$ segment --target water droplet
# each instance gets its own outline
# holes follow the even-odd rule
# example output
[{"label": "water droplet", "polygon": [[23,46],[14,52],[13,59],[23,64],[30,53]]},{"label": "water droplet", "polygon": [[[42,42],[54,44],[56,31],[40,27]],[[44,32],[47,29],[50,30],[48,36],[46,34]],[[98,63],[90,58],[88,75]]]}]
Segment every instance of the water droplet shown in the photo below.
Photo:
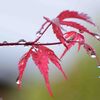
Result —
[{"label": "water droplet", "polygon": [[16,84],[20,85],[19,84],[21,83],[19,79],[19,75],[16,80]]},{"label": "water droplet", "polygon": [[100,65],[98,65],[97,68],[100,68]]},{"label": "water droplet", "polygon": [[17,79],[16,84],[20,84],[20,81],[18,80]]},{"label": "water droplet", "polygon": [[96,58],[96,54],[95,51],[91,51],[91,58]]},{"label": "water droplet", "polygon": [[38,34],[41,34],[41,31],[40,30],[36,32],[36,36]]},{"label": "water droplet", "polygon": [[7,41],[3,41],[3,44],[7,44]]},{"label": "water droplet", "polygon": [[97,40],[100,40],[100,36],[96,34],[95,37]]},{"label": "water droplet", "polygon": [[95,54],[91,54],[91,58],[96,58],[96,55]]},{"label": "water droplet", "polygon": [[23,39],[21,39],[17,42],[21,44],[25,43],[27,42]]}]

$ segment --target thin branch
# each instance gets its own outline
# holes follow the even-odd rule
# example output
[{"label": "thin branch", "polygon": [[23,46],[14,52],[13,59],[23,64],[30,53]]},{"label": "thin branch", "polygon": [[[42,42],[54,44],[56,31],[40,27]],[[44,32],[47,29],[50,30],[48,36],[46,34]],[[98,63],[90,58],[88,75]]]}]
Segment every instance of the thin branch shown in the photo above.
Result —
[{"label": "thin branch", "polygon": [[[47,43],[40,43],[34,42],[36,43],[32,42],[22,42],[24,43],[18,42],[9,42],[3,43],[5,42],[1,43],[0,42],[0,46],[27,46],[40,45],[54,45],[63,44],[61,42],[57,42]],[[65,41],[67,42],[70,43],[68,42],[73,42],[80,43],[80,41],[67,40]]]},{"label": "thin branch", "polygon": [[48,43],[39,43],[29,42],[21,43],[17,42],[9,43],[11,42],[7,43],[9,42],[5,43],[0,43],[0,46],[26,46],[39,45],[54,45],[61,44],[61,42]]},{"label": "thin branch", "polygon": [[35,39],[34,43],[38,41],[43,35],[49,27],[51,24],[50,22],[49,24],[44,30],[41,34],[41,32],[44,27],[48,22],[46,21],[42,26],[38,32],[35,34],[39,34],[40,36],[36,38],[36,41]]}]

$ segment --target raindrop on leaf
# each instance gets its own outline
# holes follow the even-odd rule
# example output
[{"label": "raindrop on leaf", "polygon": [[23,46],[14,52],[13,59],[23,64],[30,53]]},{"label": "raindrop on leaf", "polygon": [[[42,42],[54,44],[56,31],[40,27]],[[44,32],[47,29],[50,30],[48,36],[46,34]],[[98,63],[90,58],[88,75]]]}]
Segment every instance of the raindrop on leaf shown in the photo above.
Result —
[{"label": "raindrop on leaf", "polygon": [[21,83],[19,79],[19,75],[16,80],[16,84],[19,85]]},{"label": "raindrop on leaf", "polygon": [[20,81],[18,80],[17,79],[16,84],[20,84]]}]

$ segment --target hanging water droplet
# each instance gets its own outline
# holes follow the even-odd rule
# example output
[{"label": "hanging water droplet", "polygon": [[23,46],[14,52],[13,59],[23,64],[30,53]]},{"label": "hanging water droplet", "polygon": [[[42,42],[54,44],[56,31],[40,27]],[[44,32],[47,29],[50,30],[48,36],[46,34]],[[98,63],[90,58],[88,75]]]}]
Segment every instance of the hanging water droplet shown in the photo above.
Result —
[{"label": "hanging water droplet", "polygon": [[19,79],[19,75],[16,80],[16,84],[20,84],[21,83]]},{"label": "hanging water droplet", "polygon": [[96,58],[96,54],[95,51],[92,51],[91,54],[91,58]]},{"label": "hanging water droplet", "polygon": [[92,54],[91,57],[92,58],[96,58],[96,55]]},{"label": "hanging water droplet", "polygon": [[97,68],[100,68],[100,65],[98,65]]},{"label": "hanging water droplet", "polygon": [[17,79],[16,84],[20,84],[20,81],[18,80]]},{"label": "hanging water droplet", "polygon": [[100,36],[96,34],[95,37],[97,40],[100,40]]}]

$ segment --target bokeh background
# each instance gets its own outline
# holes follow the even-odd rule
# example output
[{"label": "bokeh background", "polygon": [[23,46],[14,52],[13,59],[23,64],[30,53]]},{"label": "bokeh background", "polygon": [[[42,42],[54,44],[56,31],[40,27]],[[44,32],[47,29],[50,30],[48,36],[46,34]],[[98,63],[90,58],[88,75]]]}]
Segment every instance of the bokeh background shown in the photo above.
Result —
[{"label": "bokeh background", "polygon": [[[69,78],[68,80],[65,80],[60,72],[54,65],[50,63],[49,66],[49,71],[50,81],[54,97],[50,97],[50,96],[45,86],[44,80],[42,76],[33,61],[30,59],[27,65],[23,78],[23,85],[21,90],[20,91],[17,89],[16,80],[18,74],[18,70],[17,66],[18,62],[21,57],[29,48],[29,47],[18,46],[10,47],[0,47],[0,100],[99,100],[100,98],[100,80],[98,77],[100,74],[100,69],[97,69],[95,60],[90,58],[82,48],[78,54],[77,49],[77,45],[71,49],[61,61],[62,66]],[[87,13],[97,25],[97,28],[90,25],[82,21],[82,23],[86,26],[92,31],[97,33],[100,34],[100,0],[47,0],[0,0],[0,42],[6,41],[10,42],[14,42],[17,41],[21,39],[25,39],[27,41],[31,41],[35,39],[36,37],[35,33],[36,33],[44,21],[43,16],[46,16],[52,19],[58,15],[61,11],[66,10],[75,10],[81,12]],[[100,57],[100,43],[95,39],[88,35],[86,35],[87,39],[87,42],[93,46],[96,50],[99,57]],[[52,31],[48,30],[44,37],[39,41],[44,42],[48,42],[57,41],[57,40],[52,33]],[[53,49],[58,56],[62,53],[63,47],[59,46],[52,46],[51,48]]]}]

